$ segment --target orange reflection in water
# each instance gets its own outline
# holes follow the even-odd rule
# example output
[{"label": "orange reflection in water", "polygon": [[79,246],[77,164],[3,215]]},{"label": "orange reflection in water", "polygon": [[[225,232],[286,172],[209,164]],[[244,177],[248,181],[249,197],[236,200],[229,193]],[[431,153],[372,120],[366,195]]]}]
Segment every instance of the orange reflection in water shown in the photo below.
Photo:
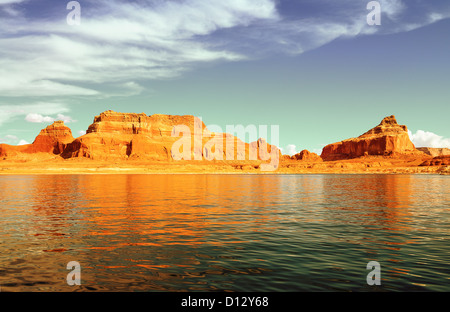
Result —
[{"label": "orange reflection in water", "polygon": [[411,177],[408,175],[382,175],[378,176],[361,176],[358,180],[351,176],[331,176],[323,180],[324,184],[323,190],[324,194],[323,200],[332,214],[340,210],[353,212],[352,217],[348,217],[348,222],[364,222],[368,224],[380,225],[385,226],[387,230],[402,230],[408,229],[408,220],[411,215],[410,209],[412,202]]},{"label": "orange reflection in water", "polygon": [[[411,205],[411,199],[412,195],[411,186],[411,175],[386,175],[378,181],[376,191],[377,195],[375,197],[374,206],[379,207],[379,210],[375,212],[367,213],[367,217],[372,217],[377,219],[386,224],[386,229],[391,231],[402,230],[400,229],[406,230],[410,229],[408,220],[411,213],[409,209]],[[368,184],[367,187],[371,187]]]},{"label": "orange reflection in water", "polygon": [[[262,225],[275,217],[270,215],[270,203],[267,203],[280,184],[273,180],[276,176],[257,179],[249,177],[233,175],[220,176],[210,175],[149,175],[98,175],[80,179],[80,191],[87,205],[82,212],[96,227],[90,226],[88,232],[84,235],[97,235],[101,236],[116,235],[118,230],[142,237],[152,238],[152,242],[135,242],[140,245],[203,244],[212,230],[216,235],[223,228],[233,227],[247,231],[258,231]],[[227,218],[228,215],[242,215],[242,218]],[[264,213],[256,210],[258,206],[265,207]],[[208,242],[221,246],[221,241]],[[257,195],[250,192],[257,189]],[[252,218],[244,218],[247,214]]]},{"label": "orange reflection in water", "polygon": [[[252,280],[258,280],[258,287],[269,285],[278,278],[292,282],[290,290],[297,285],[310,286],[308,270],[315,270],[319,264],[325,270],[332,265],[351,271],[354,266],[377,260],[383,264],[383,278],[393,279],[397,276],[423,274],[413,265],[425,262],[432,270],[426,275],[438,277],[448,249],[445,240],[448,230],[448,178],[399,175],[257,175],[57,175],[12,177],[0,179],[0,210],[2,216],[0,266],[5,268],[0,276],[0,283],[5,290],[72,290],[66,283],[68,261],[79,261],[83,269],[83,286],[98,290],[210,290],[214,288],[244,290]],[[325,272],[339,278],[339,271],[333,270]],[[351,284],[358,285],[359,276]]]}]

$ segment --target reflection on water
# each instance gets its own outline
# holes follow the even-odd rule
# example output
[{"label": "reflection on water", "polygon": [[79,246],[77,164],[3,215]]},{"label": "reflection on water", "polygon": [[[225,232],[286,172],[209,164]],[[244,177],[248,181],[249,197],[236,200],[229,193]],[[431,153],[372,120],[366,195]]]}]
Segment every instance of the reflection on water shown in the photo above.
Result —
[{"label": "reflection on water", "polygon": [[[366,264],[373,259],[381,264],[382,284],[376,290],[449,291],[450,270],[446,267],[450,260],[449,229],[450,218],[449,203],[450,178],[445,176],[391,175],[54,175],[30,176],[0,176],[0,284],[2,291],[212,291],[216,290],[243,291],[356,291],[375,290],[366,284]],[[66,282],[66,263],[77,260],[81,265],[82,286],[68,286]]]}]

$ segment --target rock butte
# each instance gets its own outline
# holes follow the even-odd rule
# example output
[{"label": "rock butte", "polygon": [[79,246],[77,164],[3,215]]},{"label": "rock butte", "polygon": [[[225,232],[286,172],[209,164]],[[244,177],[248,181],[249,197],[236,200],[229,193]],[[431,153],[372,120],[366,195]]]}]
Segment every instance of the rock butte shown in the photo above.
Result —
[{"label": "rock butte", "polygon": [[322,158],[318,155],[315,153],[310,152],[307,150],[302,150],[301,152],[294,155],[290,158],[292,159],[306,161],[311,161],[313,162],[320,161],[318,162],[322,161]]},{"label": "rock butte", "polygon": [[405,125],[399,125],[396,120],[395,116],[392,115],[383,119],[380,124],[358,137],[331,144],[324,147],[321,155],[322,159],[327,161],[336,160],[350,159],[363,156],[374,155],[378,155],[389,156],[397,154],[410,154],[421,155],[423,152],[418,151],[410,139]]},{"label": "rock butte", "polygon": [[12,146],[5,144],[0,144],[0,157],[13,156],[19,153],[46,153],[61,154],[68,144],[72,142],[74,139],[72,135],[71,129],[65,126],[63,121],[56,121],[51,125],[47,126],[46,128],[41,131],[32,144],[23,145],[19,146]]},{"label": "rock butte", "polygon": [[[71,130],[61,121],[57,121],[42,130],[31,145],[15,146],[0,143],[0,173],[66,172],[81,173],[95,171],[115,172],[119,170],[136,173],[147,172],[223,172],[260,172],[255,170],[261,167],[273,149],[280,159],[277,173],[435,173],[450,174],[450,157],[445,156],[448,149],[416,149],[409,138],[406,126],[398,124],[394,116],[385,117],[380,124],[358,137],[345,140],[325,146],[320,156],[305,150],[293,156],[282,155],[278,148],[270,145],[263,139],[259,139],[255,142],[247,143],[230,134],[211,134],[210,138],[203,135],[200,146],[196,144],[197,136],[191,136],[191,151],[192,159],[196,156],[201,160],[190,160],[174,161],[172,153],[173,144],[181,138],[171,135],[175,125],[186,125],[192,134],[209,132],[204,123],[192,116],[181,116],[156,114],[149,116],[143,113],[119,113],[112,111],[106,111],[95,117],[84,136],[73,138]],[[223,135],[224,139],[221,144],[207,144],[218,135]],[[209,156],[222,154],[224,160],[207,161]],[[227,139],[234,144],[232,150],[227,149]],[[249,155],[255,151],[258,157],[250,159]]]},{"label": "rock butte", "polygon": [[[98,160],[113,160],[142,159],[158,161],[173,161],[172,148],[174,143],[181,138],[177,136],[172,136],[174,126],[181,125],[187,126],[192,134],[191,145],[191,160],[198,158],[202,160],[216,153],[222,154],[222,158],[232,160],[241,159],[250,161],[249,152],[252,147],[258,147],[262,144],[267,144],[266,150],[269,154],[273,147],[268,144],[262,139],[248,144],[229,134],[224,134],[223,144],[205,144],[215,137],[215,133],[208,137],[198,135],[208,131],[204,123],[192,116],[181,116],[156,114],[149,116],[145,114],[121,113],[107,111],[94,118],[94,123],[90,125],[85,135],[74,140],[65,147],[61,154],[63,158],[83,157]],[[234,150],[227,150],[225,137],[234,142]],[[267,159],[266,155],[260,155],[258,148],[258,155],[253,160]],[[239,150],[239,144],[242,144],[243,148]],[[197,145],[195,140],[202,141]]]}]

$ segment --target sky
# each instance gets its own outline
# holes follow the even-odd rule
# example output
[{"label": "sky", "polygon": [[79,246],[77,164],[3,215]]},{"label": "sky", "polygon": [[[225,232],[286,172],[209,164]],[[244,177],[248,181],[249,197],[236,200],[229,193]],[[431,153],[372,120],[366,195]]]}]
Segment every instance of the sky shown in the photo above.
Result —
[{"label": "sky", "polygon": [[[103,0],[79,0],[79,20],[75,5],[62,0],[0,0],[0,142],[14,145],[32,143],[39,131],[56,120],[64,120],[76,137],[83,135],[95,116],[106,110],[152,114],[192,115],[200,117],[206,125],[217,125],[225,130],[227,125],[279,126],[278,144],[285,154],[293,154],[304,149],[319,153],[324,145],[360,135],[378,124],[386,116],[395,115],[399,123],[407,125],[415,146],[450,147],[450,129],[448,120],[450,115],[450,2],[446,0],[380,0],[380,25],[369,25],[375,11],[365,0],[137,0],[133,1]],[[270,130],[266,138],[271,142]]]}]

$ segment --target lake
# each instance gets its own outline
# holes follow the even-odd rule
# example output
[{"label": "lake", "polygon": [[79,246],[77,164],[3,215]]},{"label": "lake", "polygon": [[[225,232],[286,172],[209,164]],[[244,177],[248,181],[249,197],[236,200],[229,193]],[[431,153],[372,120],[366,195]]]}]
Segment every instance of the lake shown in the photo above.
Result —
[{"label": "lake", "polygon": [[[0,291],[256,291],[450,291],[450,176],[428,175],[197,175],[119,175],[34,175],[0,176]],[[368,286],[366,278],[371,271],[366,266],[369,261],[377,261],[381,268],[381,286]],[[66,278],[71,271],[66,266],[73,260],[81,265],[81,286],[68,286]]]}]

